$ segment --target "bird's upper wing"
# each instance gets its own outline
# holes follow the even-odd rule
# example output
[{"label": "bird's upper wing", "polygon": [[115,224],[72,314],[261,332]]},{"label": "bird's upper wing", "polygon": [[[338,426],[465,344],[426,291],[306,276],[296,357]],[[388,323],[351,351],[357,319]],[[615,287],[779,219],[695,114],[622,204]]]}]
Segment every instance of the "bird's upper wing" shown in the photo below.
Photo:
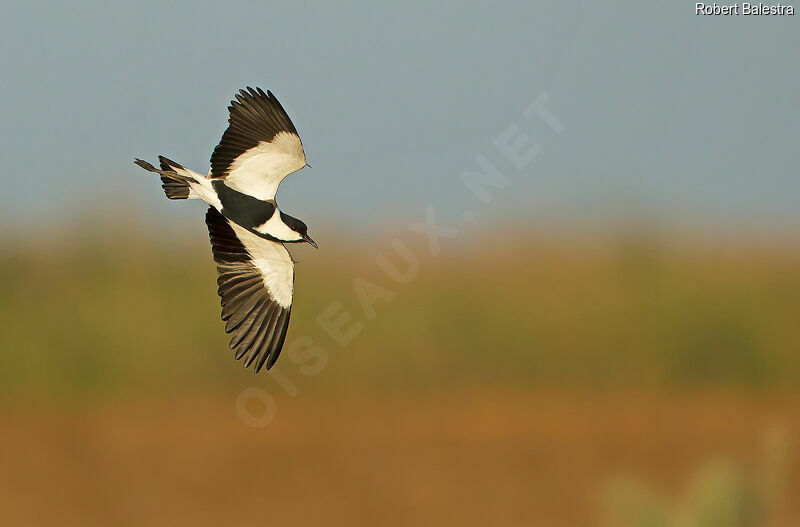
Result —
[{"label": "bird's upper wing", "polygon": [[284,245],[257,236],[228,220],[211,206],[205,216],[218,273],[218,293],[221,298],[222,318],[226,322],[225,331],[233,334],[229,347],[235,351],[237,360],[247,356],[244,362],[245,368],[254,363],[256,373],[265,365],[269,370],[279,356],[288,329],[293,293],[294,263]]},{"label": "bird's upper wing", "polygon": [[278,186],[285,176],[304,167],[306,159],[298,133],[282,106],[271,92],[264,93],[260,88],[253,89],[248,87],[246,91],[241,89],[229,107],[229,126],[211,156],[211,178],[225,178],[228,186],[262,200],[274,199]]}]

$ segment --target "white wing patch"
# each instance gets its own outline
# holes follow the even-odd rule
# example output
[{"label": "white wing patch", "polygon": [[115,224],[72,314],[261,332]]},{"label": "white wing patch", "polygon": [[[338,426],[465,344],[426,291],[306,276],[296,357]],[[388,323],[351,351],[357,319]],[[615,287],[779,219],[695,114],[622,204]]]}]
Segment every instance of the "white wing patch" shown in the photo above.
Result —
[{"label": "white wing patch", "polygon": [[281,307],[287,308],[291,305],[293,295],[294,263],[283,244],[261,238],[232,222],[228,221],[238,238],[250,254],[253,264],[260,270],[264,284],[270,294]]},{"label": "white wing patch", "polygon": [[227,185],[241,192],[263,200],[269,200],[274,199],[280,182],[289,174],[303,168],[306,164],[306,160],[301,142],[298,136],[292,132],[281,131],[269,142],[262,141],[256,146],[249,149],[234,159],[225,179]]}]

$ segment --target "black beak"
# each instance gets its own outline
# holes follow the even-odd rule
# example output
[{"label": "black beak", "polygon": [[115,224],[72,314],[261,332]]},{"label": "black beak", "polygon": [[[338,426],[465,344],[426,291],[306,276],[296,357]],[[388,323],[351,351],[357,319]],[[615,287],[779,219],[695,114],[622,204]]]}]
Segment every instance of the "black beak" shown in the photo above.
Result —
[{"label": "black beak", "polygon": [[303,240],[305,241],[315,248],[318,248],[318,246],[316,242],[307,234],[306,234],[304,235],[303,236]]}]

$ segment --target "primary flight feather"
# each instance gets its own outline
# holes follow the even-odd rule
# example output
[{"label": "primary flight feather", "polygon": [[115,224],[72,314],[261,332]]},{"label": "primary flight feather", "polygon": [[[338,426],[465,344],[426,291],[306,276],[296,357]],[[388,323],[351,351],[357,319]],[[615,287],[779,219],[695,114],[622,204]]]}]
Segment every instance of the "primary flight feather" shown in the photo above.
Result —
[{"label": "primary flight feather", "polygon": [[160,169],[137,158],[135,163],[146,170],[160,174],[164,193],[171,199],[201,199],[210,205],[205,216],[218,274],[217,281],[226,333],[233,333],[230,344],[237,360],[244,359],[245,368],[253,364],[256,373],[263,367],[270,369],[278,358],[287,333],[293,297],[294,263],[284,243],[306,242],[317,247],[309,235],[305,223],[280,211],[275,199],[278,186],[287,175],[307,166],[302,144],[295,127],[283,108],[272,93],[248,87],[237,94],[229,107],[229,125],[212,155],[209,175],[204,176],[159,155]]}]

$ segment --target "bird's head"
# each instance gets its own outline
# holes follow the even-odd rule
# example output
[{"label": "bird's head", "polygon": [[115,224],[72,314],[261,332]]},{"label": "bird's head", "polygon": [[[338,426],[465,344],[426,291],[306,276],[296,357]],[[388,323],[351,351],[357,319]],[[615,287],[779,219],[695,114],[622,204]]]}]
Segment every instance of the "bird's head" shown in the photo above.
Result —
[{"label": "bird's head", "polygon": [[282,222],[291,229],[297,235],[297,239],[292,241],[302,242],[303,241],[308,243],[315,248],[319,247],[308,234],[308,227],[304,222],[298,219],[281,212],[280,214]]}]

